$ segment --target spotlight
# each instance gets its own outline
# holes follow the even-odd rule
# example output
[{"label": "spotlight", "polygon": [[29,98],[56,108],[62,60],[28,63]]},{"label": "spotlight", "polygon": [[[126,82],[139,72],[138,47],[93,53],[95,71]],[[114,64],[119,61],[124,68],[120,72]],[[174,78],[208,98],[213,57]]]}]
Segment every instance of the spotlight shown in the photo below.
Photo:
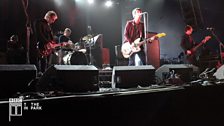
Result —
[{"label": "spotlight", "polygon": [[111,7],[113,4],[114,3],[110,0],[109,0],[105,2],[105,6],[107,7]]},{"label": "spotlight", "polygon": [[89,5],[90,4],[93,4],[94,2],[94,0],[88,0]]},{"label": "spotlight", "polygon": [[61,0],[55,0],[55,4],[56,2],[57,6],[61,6],[63,3],[63,1]]}]

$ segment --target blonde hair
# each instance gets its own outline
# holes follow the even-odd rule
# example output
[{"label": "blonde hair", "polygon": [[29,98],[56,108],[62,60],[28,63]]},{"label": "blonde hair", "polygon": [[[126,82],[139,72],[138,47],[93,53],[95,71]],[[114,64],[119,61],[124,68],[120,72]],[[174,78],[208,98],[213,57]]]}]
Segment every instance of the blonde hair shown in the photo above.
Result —
[{"label": "blonde hair", "polygon": [[45,15],[45,17],[43,18],[48,19],[54,16],[57,17],[57,16],[56,12],[52,11],[48,11]]}]

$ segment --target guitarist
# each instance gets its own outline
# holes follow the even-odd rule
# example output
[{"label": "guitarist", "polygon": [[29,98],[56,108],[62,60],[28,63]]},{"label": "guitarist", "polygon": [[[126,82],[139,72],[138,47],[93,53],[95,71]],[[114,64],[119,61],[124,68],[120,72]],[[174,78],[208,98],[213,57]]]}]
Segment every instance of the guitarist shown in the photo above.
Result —
[{"label": "guitarist", "polygon": [[37,20],[34,25],[34,29],[35,31],[37,44],[36,45],[38,54],[37,59],[37,64],[36,64],[39,71],[43,73],[47,69],[48,65],[49,55],[46,54],[47,51],[45,50],[48,50],[46,46],[48,44],[53,44],[54,39],[53,38],[53,32],[51,28],[51,24],[52,24],[56,21],[58,17],[56,13],[53,11],[48,11],[45,15],[43,19]]},{"label": "guitarist", "polygon": [[182,37],[181,44],[181,46],[184,51],[186,62],[187,63],[192,64],[196,66],[199,66],[199,63],[197,59],[196,53],[197,49],[196,47],[200,47],[198,46],[202,45],[210,39],[210,36],[205,37],[204,41],[203,39],[202,42],[196,44],[192,37],[192,34],[193,30],[192,26],[188,25],[186,26],[185,27],[185,33]]},{"label": "guitarist", "polygon": [[[131,20],[127,21],[124,31],[124,38],[123,45],[124,43],[128,43],[132,44],[137,38],[144,38],[144,24],[145,23],[141,22],[142,14],[141,16],[142,10],[140,8],[136,8],[132,10],[132,12],[133,20]],[[140,46],[141,50],[138,52],[133,53],[129,58],[129,62],[128,65],[131,66],[135,66],[144,65],[146,64],[145,59],[145,54],[143,46]]]}]

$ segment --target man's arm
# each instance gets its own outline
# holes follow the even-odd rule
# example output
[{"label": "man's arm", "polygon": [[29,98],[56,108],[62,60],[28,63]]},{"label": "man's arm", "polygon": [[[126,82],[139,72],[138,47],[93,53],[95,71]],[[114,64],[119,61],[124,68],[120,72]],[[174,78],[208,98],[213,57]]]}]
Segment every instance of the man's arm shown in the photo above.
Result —
[{"label": "man's arm", "polygon": [[131,40],[130,35],[130,31],[131,25],[130,27],[131,23],[129,22],[127,22],[125,26],[124,35],[124,42],[129,42],[130,44]]}]

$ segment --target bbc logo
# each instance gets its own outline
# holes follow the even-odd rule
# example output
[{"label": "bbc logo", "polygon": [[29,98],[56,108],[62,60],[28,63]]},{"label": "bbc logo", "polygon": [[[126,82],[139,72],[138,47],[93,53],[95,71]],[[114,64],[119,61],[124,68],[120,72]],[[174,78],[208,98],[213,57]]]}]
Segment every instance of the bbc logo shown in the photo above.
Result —
[{"label": "bbc logo", "polygon": [[11,121],[11,117],[14,116],[22,116],[22,99],[20,98],[9,98],[9,123]]}]

